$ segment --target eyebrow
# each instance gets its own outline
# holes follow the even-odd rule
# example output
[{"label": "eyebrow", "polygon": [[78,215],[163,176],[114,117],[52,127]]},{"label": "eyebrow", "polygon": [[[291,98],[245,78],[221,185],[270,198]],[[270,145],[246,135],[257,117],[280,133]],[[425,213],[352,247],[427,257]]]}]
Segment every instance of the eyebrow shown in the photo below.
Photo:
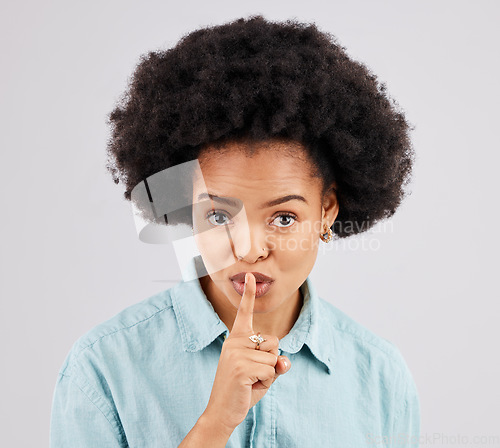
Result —
[{"label": "eyebrow", "polygon": [[[261,209],[265,208],[269,208],[292,200],[298,200],[308,204],[307,200],[303,196],[294,194],[290,194],[282,197],[271,200],[265,203],[260,206]],[[238,207],[238,202],[233,199],[226,197],[218,196],[214,194],[204,192],[199,194],[198,200],[207,199],[211,199],[217,202],[229,205],[229,206]]]}]

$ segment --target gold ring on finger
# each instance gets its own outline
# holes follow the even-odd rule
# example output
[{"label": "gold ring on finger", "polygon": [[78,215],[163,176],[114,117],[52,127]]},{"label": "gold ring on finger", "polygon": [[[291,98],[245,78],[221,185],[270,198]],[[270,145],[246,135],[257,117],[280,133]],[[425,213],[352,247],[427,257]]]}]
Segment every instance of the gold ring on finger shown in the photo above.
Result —
[{"label": "gold ring on finger", "polygon": [[256,343],[255,349],[258,350],[260,350],[260,343],[261,343],[267,340],[261,337],[263,336],[260,336],[260,332],[256,333],[258,334],[254,334],[251,336],[249,336],[249,338],[252,342]]}]

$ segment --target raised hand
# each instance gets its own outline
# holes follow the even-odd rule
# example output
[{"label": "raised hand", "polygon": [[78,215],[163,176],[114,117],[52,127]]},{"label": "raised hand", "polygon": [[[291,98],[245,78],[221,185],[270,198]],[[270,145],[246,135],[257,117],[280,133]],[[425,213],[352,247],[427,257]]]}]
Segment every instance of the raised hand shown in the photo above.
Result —
[{"label": "raised hand", "polygon": [[256,283],[254,275],[248,272],[245,277],[245,286],[243,295],[230,333],[223,345],[211,394],[205,413],[218,422],[229,432],[233,431],[245,418],[250,408],[256,404],[267,392],[279,375],[287,372],[292,365],[286,356],[279,356],[279,337],[271,335],[260,335],[267,341],[261,342],[259,351],[255,349],[256,344],[248,338],[254,334],[253,325],[253,314],[255,299]]}]

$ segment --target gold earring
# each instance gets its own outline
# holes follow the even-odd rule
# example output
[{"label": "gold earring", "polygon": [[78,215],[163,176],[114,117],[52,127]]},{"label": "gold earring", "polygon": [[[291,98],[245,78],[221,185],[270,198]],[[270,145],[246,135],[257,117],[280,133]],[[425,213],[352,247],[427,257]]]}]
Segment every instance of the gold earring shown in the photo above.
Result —
[{"label": "gold earring", "polygon": [[320,235],[320,238],[323,242],[327,243],[333,240],[333,232],[330,227],[326,228],[325,226],[325,233]]}]

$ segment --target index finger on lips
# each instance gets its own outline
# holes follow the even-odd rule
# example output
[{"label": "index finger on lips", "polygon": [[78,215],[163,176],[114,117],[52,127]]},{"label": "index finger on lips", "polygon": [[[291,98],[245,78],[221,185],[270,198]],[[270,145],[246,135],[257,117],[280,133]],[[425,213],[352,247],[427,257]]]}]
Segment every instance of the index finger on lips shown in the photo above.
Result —
[{"label": "index finger on lips", "polygon": [[244,333],[253,332],[253,313],[255,300],[256,286],[255,277],[249,271],[245,277],[245,282],[244,291],[232,328],[231,333]]}]

